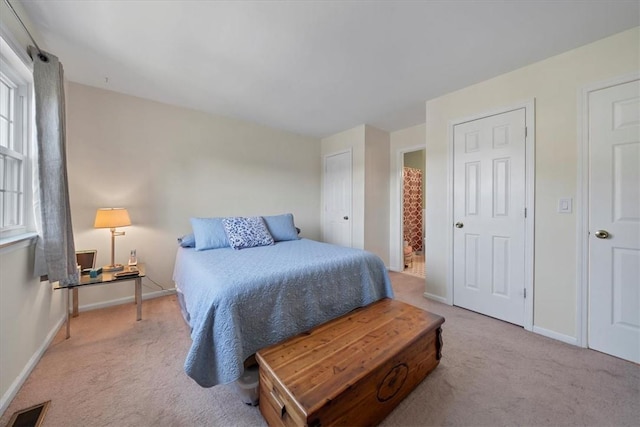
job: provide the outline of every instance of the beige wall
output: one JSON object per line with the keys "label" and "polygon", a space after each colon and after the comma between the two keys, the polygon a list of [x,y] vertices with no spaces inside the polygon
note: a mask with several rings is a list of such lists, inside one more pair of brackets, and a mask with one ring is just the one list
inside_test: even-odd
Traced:
{"label": "beige wall", "polygon": [[[402,153],[409,150],[424,149],[425,145],[425,124],[420,124],[415,126],[390,133],[390,211],[389,234],[390,238],[389,247],[390,269],[396,271],[401,271],[404,269],[402,253],[402,237],[401,226],[402,211],[401,200],[402,194],[401,190],[402,174],[401,166],[402,164]],[[425,197],[425,206],[428,199]],[[422,177],[426,180],[426,174]]]}
{"label": "beige wall", "polygon": [[364,233],[365,249],[376,254],[381,257],[385,265],[389,266],[389,188],[390,176],[389,157],[390,137],[388,132],[366,125],[365,130],[365,227]]}
{"label": "beige wall", "polygon": [[28,241],[0,249],[0,416],[5,409],[21,383],[35,365],[58,329],[64,319],[64,291],[54,291],[49,283],[41,283],[38,278],[33,277],[34,246]]}
{"label": "beige wall", "polygon": [[[352,247],[368,250],[376,254],[388,265],[389,259],[388,219],[389,213],[388,203],[389,191],[388,181],[389,173],[389,133],[367,125],[361,125],[356,127],[322,139],[321,146],[322,163],[326,156],[348,150],[352,151],[352,213],[351,217],[352,233]],[[324,199],[320,205],[324,206]]]}
{"label": "beige wall", "polygon": [[577,142],[578,92],[587,84],[638,71],[640,67],[640,31],[636,28],[432,100],[426,103],[427,183],[428,206],[439,206],[430,210],[427,219],[427,234],[429,238],[426,257],[427,293],[442,297],[447,295],[447,235],[451,227],[446,216],[447,196],[447,167],[448,125],[450,121],[474,115],[535,98],[536,173],[535,184],[535,252],[534,323],[535,327],[574,339],[577,333],[576,316],[576,213],[560,214],[556,212],[559,197],[576,197],[577,175]]}
{"label": "beige wall", "polygon": [[[198,216],[267,215],[292,212],[302,236],[316,239],[320,238],[320,141],[257,125],[207,114],[78,84],[71,83],[67,94],[68,116],[68,168],[72,216],[77,249],[98,249],[98,265],[108,264],[110,255],[110,239],[108,229],[93,229],[95,210],[100,207],[127,207],[133,225],[122,229],[127,235],[116,238],[116,261],[126,262],[130,249],[137,248],[138,260],[146,264],[149,277],[166,288],[173,288],[172,275],[178,236],[191,231],[189,217]],[[129,298],[133,295],[133,282],[129,285],[100,286],[80,290],[80,306],[99,306],[107,301]],[[160,289],[144,279],[143,291],[149,293]]]}
{"label": "beige wall", "polygon": [[409,152],[404,154],[404,166],[417,169],[424,170],[425,166],[425,161],[424,150],[415,151]]}

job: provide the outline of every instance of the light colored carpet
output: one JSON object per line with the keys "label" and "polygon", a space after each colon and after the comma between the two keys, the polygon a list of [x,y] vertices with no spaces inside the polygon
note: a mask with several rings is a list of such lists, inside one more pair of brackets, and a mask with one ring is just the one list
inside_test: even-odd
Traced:
{"label": "light colored carpet", "polygon": [[[443,335],[444,343],[443,358],[439,366],[382,422],[382,426],[419,426],[442,425],[475,426],[537,426],[578,425],[601,426],[638,425],[640,418],[640,366],[593,351],[578,348],[525,331],[521,328],[458,308],[429,301],[422,297],[424,280],[405,274],[391,273],[397,298],[444,316]],[[244,405],[229,386],[202,389],[185,375],[182,366],[190,341],[188,329],[181,317],[174,295],[143,302],[143,321],[135,322],[135,306],[130,304],[84,313],[72,320],[72,338],[65,341],[63,327],[0,421],[4,427],[14,411],[51,399],[44,426],[232,426],[265,425],[258,409]]]}

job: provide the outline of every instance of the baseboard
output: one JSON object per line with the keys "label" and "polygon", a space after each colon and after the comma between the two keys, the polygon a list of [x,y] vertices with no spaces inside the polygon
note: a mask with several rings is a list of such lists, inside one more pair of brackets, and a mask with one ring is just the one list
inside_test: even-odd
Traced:
{"label": "baseboard", "polygon": [[[134,296],[129,296],[127,297],[90,304],[83,305],[78,307],[78,312],[89,311],[104,308],[112,306],[124,304],[136,301]],[[175,294],[177,290],[174,288],[164,290],[147,293],[143,293],[142,297],[143,301],[146,300],[168,295]]]}
{"label": "baseboard", "polygon": [[2,416],[19,390],[41,358],[66,320],[64,313],[56,323],[54,327],[50,330],[45,339],[29,360],[21,372],[13,382],[4,395],[0,399],[0,416]]}
{"label": "baseboard", "polygon": [[567,343],[573,345],[578,346],[578,339],[576,338],[543,328],[534,325],[532,330],[533,332],[553,339]]}
{"label": "baseboard", "polygon": [[425,298],[439,302],[448,305],[446,298],[426,292],[424,292],[423,295]]}

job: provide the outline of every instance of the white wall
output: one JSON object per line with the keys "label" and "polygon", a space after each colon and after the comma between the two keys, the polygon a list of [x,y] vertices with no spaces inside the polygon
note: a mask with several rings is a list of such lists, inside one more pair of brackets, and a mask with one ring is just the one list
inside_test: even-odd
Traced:
{"label": "white wall", "polygon": [[[401,271],[404,269],[402,252],[402,192],[401,188],[402,178],[402,156],[404,152],[425,148],[425,123],[408,128],[390,133],[390,218],[389,224],[390,248],[389,256],[390,262],[390,269],[396,271]],[[426,179],[426,173],[423,178]]]}
{"label": "white wall", "polygon": [[426,255],[427,293],[445,298],[447,291],[447,235],[452,228],[446,215],[447,197],[447,169],[448,123],[453,120],[466,117],[535,98],[536,112],[535,248],[534,319],[535,327],[569,337],[577,337],[576,315],[576,214],[558,214],[556,210],[559,197],[576,197],[577,169],[577,101],[580,88],[594,82],[637,71],[640,67],[640,30],[636,28],[432,100],[426,102],[427,197],[430,208],[427,217],[427,234],[429,238]]}
{"label": "white wall", "polygon": [[[110,246],[109,229],[93,229],[96,208],[102,207],[127,207],[133,225],[122,229],[127,235],[116,238],[116,262],[126,262],[130,249],[136,248],[139,261],[146,263],[148,276],[166,288],[173,288],[172,274],[177,245],[175,238],[191,230],[189,218],[197,216],[267,215],[292,212],[302,236],[316,239],[320,238],[320,141],[248,123],[216,116],[78,84],[71,83],[67,94],[68,116],[68,140],[67,144],[72,217],[77,249],[98,249],[98,265],[110,262]],[[98,306],[109,300],[132,297],[134,284],[108,285],[81,289],[79,293],[80,306]],[[145,279],[143,292],[153,292],[159,289]]]}

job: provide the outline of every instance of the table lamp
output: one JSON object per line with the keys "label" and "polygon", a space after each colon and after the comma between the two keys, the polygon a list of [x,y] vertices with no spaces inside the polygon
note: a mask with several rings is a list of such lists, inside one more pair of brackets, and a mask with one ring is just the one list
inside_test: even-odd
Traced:
{"label": "table lamp", "polygon": [[122,270],[124,268],[122,264],[116,264],[114,260],[115,248],[115,237],[125,235],[125,232],[116,232],[116,227],[122,227],[131,225],[129,214],[125,208],[101,208],[97,210],[94,224],[94,228],[110,228],[111,234],[111,264],[103,267],[103,271],[109,272]]}

